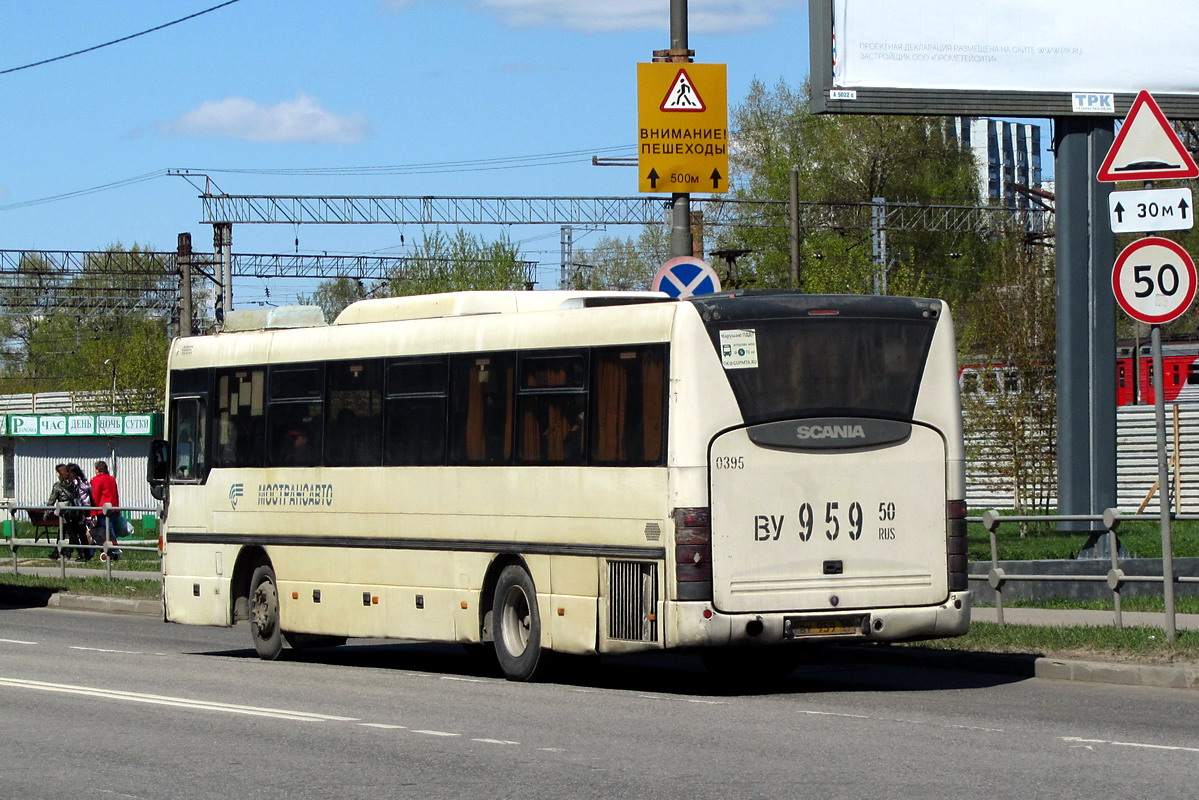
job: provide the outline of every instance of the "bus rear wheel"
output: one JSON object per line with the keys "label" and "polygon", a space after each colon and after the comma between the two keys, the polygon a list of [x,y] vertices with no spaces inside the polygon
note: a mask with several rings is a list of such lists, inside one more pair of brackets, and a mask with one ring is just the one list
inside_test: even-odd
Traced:
{"label": "bus rear wheel", "polygon": [[280,625],[279,599],[275,576],[272,567],[264,564],[256,568],[251,576],[249,603],[249,616],[251,635],[259,658],[266,660],[276,660],[282,651],[283,641]]}
{"label": "bus rear wheel", "polygon": [[495,590],[493,606],[494,632],[494,643],[497,660],[506,678],[515,681],[527,681],[533,677],[541,660],[541,627],[534,584],[526,570],[519,565],[509,565],[500,573]]}

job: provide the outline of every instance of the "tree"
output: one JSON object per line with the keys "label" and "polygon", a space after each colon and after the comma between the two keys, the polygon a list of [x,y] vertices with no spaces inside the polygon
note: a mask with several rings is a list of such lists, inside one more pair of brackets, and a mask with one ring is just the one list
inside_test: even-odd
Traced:
{"label": "tree", "polygon": [[[735,198],[789,200],[790,170],[797,169],[801,201],[833,203],[868,203],[880,197],[890,201],[948,204],[977,204],[976,172],[972,154],[948,135],[940,119],[902,116],[812,115],[807,110],[808,87],[796,91],[781,81],[772,90],[755,80],[744,103],[733,109],[734,145],[732,149]],[[962,257],[976,248],[976,237],[938,233],[891,232],[888,238],[889,257],[886,267],[890,293],[929,295],[955,301],[963,295],[964,266],[975,262]],[[800,287],[811,292],[871,292],[876,271],[869,231],[858,230],[802,230]],[[729,231],[720,244],[750,251],[739,263],[742,284],[782,288],[790,283],[789,232],[785,219],[777,219],[772,226]]]}
{"label": "tree", "polygon": [[363,299],[367,296],[367,291],[361,282],[353,279],[343,277],[322,281],[312,295],[299,295],[297,299],[299,304],[306,305],[316,305],[321,308],[327,321],[332,323],[344,308],[358,300]]}
{"label": "tree", "polygon": [[400,296],[470,290],[522,290],[528,288],[531,278],[519,256],[519,249],[506,239],[492,242],[458,229],[453,237],[448,237],[439,230],[426,232],[401,272],[389,276],[385,291],[389,296]]}
{"label": "tree", "polygon": [[985,475],[976,477],[977,483],[994,483],[998,489],[1011,491],[1017,513],[1047,512],[1051,496],[1055,493],[1056,437],[1056,400],[1054,362],[1056,344],[1054,267],[1050,254],[1012,234],[1002,242],[988,281],[962,309],[961,318],[968,321],[959,337],[959,350],[976,354],[973,360],[984,366],[963,393],[963,409],[967,435],[968,462],[975,465],[986,464]]}
{"label": "tree", "polygon": [[569,288],[584,290],[617,290],[621,291],[650,290],[654,274],[669,257],[669,231],[662,225],[644,227],[637,238],[602,237],[593,249],[575,251],[568,276]]}
{"label": "tree", "polygon": [[160,409],[168,348],[166,307],[173,301],[177,281],[167,262],[135,245],[127,251],[118,243],[99,254],[86,258],[79,273],[64,273],[36,255],[25,255],[20,264],[20,272],[0,293],[0,302],[10,309],[0,328],[4,341],[1,385],[6,393],[60,391],[95,392],[96,410],[108,410],[114,375],[118,389],[124,392],[119,403],[127,410],[150,411]]}

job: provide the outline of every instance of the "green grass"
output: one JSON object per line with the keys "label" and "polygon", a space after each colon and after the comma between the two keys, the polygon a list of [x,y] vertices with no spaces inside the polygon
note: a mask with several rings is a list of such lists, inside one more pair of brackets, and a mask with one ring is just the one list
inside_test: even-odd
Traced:
{"label": "green grass", "polygon": [[1047,627],[973,622],[967,636],[916,643],[910,645],[924,648],[981,652],[1029,654],[1067,659],[1163,664],[1199,664],[1199,631],[1179,631],[1173,644],[1167,643],[1163,629],[1148,627],[1127,627],[1118,631],[1114,627],[1076,626]]}
{"label": "green grass", "polygon": [[[1112,600],[1078,600],[1059,598],[1038,599],[1040,600],[1016,599],[1004,599],[1004,608],[1071,609],[1114,611],[1114,604]],[[1160,597],[1122,597],[1121,609],[1126,612],[1145,612],[1164,613],[1164,599]],[[1175,596],[1175,612],[1181,614],[1199,614],[1199,596]],[[993,607],[995,603],[986,603],[974,601],[973,605],[977,607]]]}
{"label": "green grass", "polygon": [[[1009,523],[998,526],[997,532],[998,555],[1000,560],[1072,559],[1086,543],[1089,534],[1083,532],[1057,532],[1050,523],[1031,523],[1027,535],[1021,537],[1019,524]],[[1160,558],[1162,554],[1160,528],[1158,522],[1138,521],[1121,523],[1118,533],[1119,540],[1130,553],[1140,558]],[[1170,524],[1173,557],[1199,557],[1199,521],[1174,521]],[[973,561],[989,561],[991,557],[989,534],[981,524],[968,524],[968,558]]]}
{"label": "green grass", "polygon": [[80,578],[44,577],[26,574],[17,574],[0,572],[0,597],[6,587],[13,587],[88,596],[121,597],[136,599],[161,599],[161,588],[159,579],[111,580],[101,574]]}
{"label": "green grass", "polygon": [[[141,551],[122,548],[122,555],[119,560],[113,562],[113,570],[156,572],[160,570],[161,560],[158,551]],[[18,549],[18,557],[23,565],[39,567],[57,567],[59,563],[57,559],[49,558],[50,548],[40,544],[36,546],[23,546]],[[83,563],[68,560],[67,567],[74,569],[89,569],[105,572],[107,568],[105,562],[101,561],[97,552],[91,561]],[[11,549],[6,552],[0,551],[0,557],[11,563]],[[137,546],[143,546],[140,542]]]}

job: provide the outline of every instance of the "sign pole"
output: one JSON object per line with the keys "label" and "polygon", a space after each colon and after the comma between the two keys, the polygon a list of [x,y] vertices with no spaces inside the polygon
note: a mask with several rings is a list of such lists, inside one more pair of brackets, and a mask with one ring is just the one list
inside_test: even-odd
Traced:
{"label": "sign pole", "polygon": [[[690,216],[690,193],[674,192],[672,196],[672,223],[670,241],[670,253],[671,257],[694,256]],[[672,54],[668,59],[673,62],[686,62],[690,60],[688,54],[688,16],[687,0],[670,0],[670,33]]]}
{"label": "sign pole", "polygon": [[1165,629],[1167,641],[1173,644],[1176,640],[1174,575],[1172,555],[1171,506],[1172,502],[1166,443],[1164,400],[1164,379],[1162,362],[1161,325],[1153,324],[1151,330],[1151,354],[1153,369],[1153,383],[1158,459],[1158,475],[1161,538],[1162,547]]}

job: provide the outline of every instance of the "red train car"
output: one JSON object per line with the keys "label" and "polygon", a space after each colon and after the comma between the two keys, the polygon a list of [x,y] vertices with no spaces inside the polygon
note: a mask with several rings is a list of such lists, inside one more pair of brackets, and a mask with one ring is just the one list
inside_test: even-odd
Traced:
{"label": "red train car", "polygon": [[[1164,343],[1162,354],[1165,403],[1199,403],[1199,342]],[[1132,346],[1117,347],[1116,370],[1116,405],[1153,404],[1152,361],[1149,345],[1141,345],[1138,357],[1134,359]],[[979,396],[986,398],[997,394],[1018,391],[1021,387],[1021,379],[1016,370],[1008,365],[996,363],[966,365],[959,369],[959,383],[963,397]]]}

